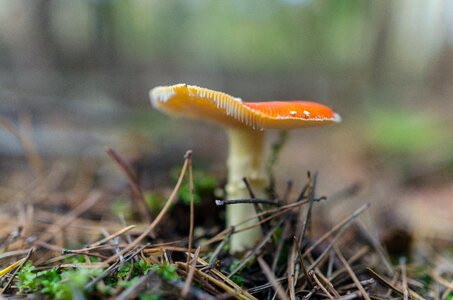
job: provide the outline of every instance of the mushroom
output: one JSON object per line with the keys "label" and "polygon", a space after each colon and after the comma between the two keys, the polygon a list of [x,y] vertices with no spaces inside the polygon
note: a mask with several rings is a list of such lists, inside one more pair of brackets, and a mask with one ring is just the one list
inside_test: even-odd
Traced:
{"label": "mushroom", "polygon": [[[249,198],[249,193],[242,178],[246,178],[257,197],[266,197],[265,189],[269,183],[269,179],[264,169],[264,157],[265,129],[291,129],[324,125],[340,121],[341,117],[328,107],[317,103],[304,101],[243,102],[240,98],[236,98],[224,93],[185,84],[176,84],[178,85],[156,87],[150,91],[151,104],[157,109],[170,115],[183,116],[211,122],[225,127],[229,138],[229,151],[227,164],[228,170],[228,180],[226,186],[226,199],[233,199]],[[226,218],[227,226],[236,226],[236,230],[256,224],[257,219],[247,222],[243,222],[256,214],[253,204],[236,204],[227,206]],[[250,229],[239,232],[232,236],[230,248],[231,253],[243,251],[251,247],[260,239],[262,234],[259,225]]]}

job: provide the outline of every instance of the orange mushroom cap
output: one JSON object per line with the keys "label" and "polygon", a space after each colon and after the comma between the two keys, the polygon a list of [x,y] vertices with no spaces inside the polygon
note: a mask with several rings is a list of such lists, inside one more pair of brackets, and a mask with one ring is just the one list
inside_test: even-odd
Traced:
{"label": "orange mushroom cap", "polygon": [[318,103],[306,101],[283,101],[261,102],[243,102],[240,98],[236,98],[224,93],[185,84],[176,84],[178,85],[156,87],[150,91],[151,102],[154,107],[169,114],[189,117],[197,119],[207,120],[224,126],[247,127],[260,130],[267,129],[289,129],[324,125],[341,121],[341,117],[330,108]]}

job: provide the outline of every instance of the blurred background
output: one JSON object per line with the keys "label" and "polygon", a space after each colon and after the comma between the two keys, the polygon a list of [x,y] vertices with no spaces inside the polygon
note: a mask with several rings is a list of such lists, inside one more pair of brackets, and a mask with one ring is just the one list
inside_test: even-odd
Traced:
{"label": "blurred background", "polygon": [[[332,217],[345,215],[363,202],[372,202],[371,218],[375,223],[416,233],[416,237],[429,237],[453,240],[453,69],[453,2],[446,0],[343,1],[279,0],[270,1],[250,0],[217,1],[213,0],[160,1],[130,0],[0,0],[0,114],[4,123],[9,119],[27,137],[25,149],[10,131],[0,126],[0,201],[11,201],[37,173],[54,171],[66,174],[94,172],[97,185],[113,186],[125,179],[105,153],[105,147],[112,147],[134,165],[145,190],[158,189],[170,183],[170,170],[181,164],[186,150],[193,149],[195,166],[216,176],[220,183],[225,178],[226,136],[220,128],[189,120],[171,119],[151,109],[147,92],[154,86],[187,83],[222,91],[249,101],[293,99],[318,101],[332,107],[343,116],[343,123],[330,127],[293,131],[281,154],[276,170],[277,188],[282,194],[288,180],[293,180],[295,196],[306,180],[306,171],[318,172],[318,193],[332,198],[325,205],[325,213]],[[270,132],[269,145],[276,140],[276,132]],[[350,190],[359,190],[352,197]]]}

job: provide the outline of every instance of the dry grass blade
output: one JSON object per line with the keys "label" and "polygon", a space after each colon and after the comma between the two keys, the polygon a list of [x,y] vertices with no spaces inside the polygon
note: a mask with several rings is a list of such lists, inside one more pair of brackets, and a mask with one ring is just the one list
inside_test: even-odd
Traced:
{"label": "dry grass blade", "polygon": [[[170,246],[167,246],[163,247],[156,247],[145,249],[142,251],[145,253],[152,253],[150,254],[157,253],[163,253],[164,251],[181,252],[189,252],[189,249],[184,247],[176,247]],[[193,249],[192,250],[193,252]]]}
{"label": "dry grass blade", "polygon": [[53,225],[49,227],[46,233],[42,236],[41,236],[37,242],[47,242],[54,237],[54,232],[66,227],[76,219],[82,214],[94,206],[101,198],[101,194],[98,192],[93,192],[80,204],[68,213],[59,218]]}
{"label": "dry grass blade", "polygon": [[306,250],[303,254],[304,257],[314,249],[328,238],[332,234],[346,225],[350,223],[354,220],[362,213],[371,206],[370,205],[369,203],[366,203],[353,212],[350,216],[346,218],[336,225],[330,230],[327,232],[312,245]]}
{"label": "dry grass blade", "polygon": [[[136,227],[136,225],[130,225],[98,241],[84,248],[78,249],[74,249],[68,250],[70,249],[64,249],[63,252],[66,253],[81,253],[85,254],[88,251],[99,249],[100,249],[104,248],[100,246],[103,246],[101,245],[119,236],[128,232]],[[110,247],[110,244],[109,246],[106,247]]]}
{"label": "dry grass blade", "polygon": [[4,253],[0,254],[0,260],[3,259],[11,257],[23,255],[28,253],[30,249],[26,249],[24,250],[17,250],[11,251]]}
{"label": "dry grass blade", "polygon": [[14,269],[22,264],[26,259],[27,258],[23,258],[19,260],[8,266],[1,270],[0,271],[0,279]]}
{"label": "dry grass blade", "polygon": [[[355,254],[350,257],[347,261],[349,264],[353,264],[355,262],[360,258],[368,253],[369,253],[369,247],[367,246],[363,246],[362,248],[357,251],[356,252]],[[344,268],[340,268],[338,269],[328,277],[329,280],[333,280],[334,279],[340,274],[344,271]],[[334,251],[330,252],[334,255],[335,255]]]}
{"label": "dry grass blade", "polygon": [[136,227],[136,225],[130,225],[116,232],[101,240],[90,245],[90,247],[95,247],[103,244],[111,240],[112,239],[124,234],[129,231]]}
{"label": "dry grass blade", "polygon": [[[187,297],[192,281],[196,265],[196,263],[198,259],[200,251],[200,247],[198,247],[194,254],[192,258],[192,262],[190,263],[190,267],[188,272],[184,286],[182,290],[181,295],[183,298]],[[191,256],[189,252],[187,256],[190,258]]]}
{"label": "dry grass blade", "polygon": [[394,274],[394,269],[387,254],[386,254],[385,250],[378,240],[373,236],[362,222],[357,222],[358,227],[361,232],[368,240],[380,257],[384,265],[387,269],[390,274]]}
{"label": "dry grass blade", "polygon": [[134,199],[136,204],[138,208],[138,211],[141,215],[144,222],[151,222],[152,220],[151,214],[146,203],[145,198],[141,189],[138,183],[138,180],[133,171],[127,162],[123,159],[111,148],[107,148],[106,151],[109,156],[115,161],[120,168],[125,174],[128,180],[129,185],[133,196],[132,199]]}
{"label": "dry grass blade", "polygon": [[33,249],[29,249],[29,250],[26,257],[20,260],[21,262],[17,268],[14,271],[7,283],[0,292],[0,296],[1,295],[6,291],[8,290],[8,289],[11,285],[18,271],[20,271],[30,258],[33,251]]}
{"label": "dry grass blade", "polygon": [[210,266],[214,264],[227,241],[229,237],[228,235],[227,237],[220,242],[217,246],[212,254],[209,259],[209,264]]}
{"label": "dry grass blade", "polygon": [[[356,218],[368,208],[370,204],[365,204],[355,211],[354,211],[352,215],[341,222],[333,228],[325,235],[322,237],[325,239],[333,233],[338,231],[334,237],[321,254],[317,258],[307,269],[307,271],[313,270],[326,256],[335,244]],[[284,277],[278,278],[278,280],[288,280],[288,288],[290,291],[290,298],[295,300],[295,290],[292,295],[291,286],[294,286],[295,281],[294,279],[295,265],[294,265],[297,252],[297,244],[298,242],[294,240],[293,245],[290,250],[289,256],[287,262],[287,275]],[[261,286],[253,289],[253,291],[258,291],[264,288],[270,287],[268,283]],[[308,256],[309,254],[306,250],[304,256]],[[300,275],[305,277],[305,274]],[[315,244],[319,244],[317,241]]]}
{"label": "dry grass blade", "polygon": [[192,151],[188,151],[185,157],[186,157],[180,175],[176,184],[173,190],[166,203],[158,215],[155,219],[142,234],[138,237],[130,244],[118,253],[109,258],[105,263],[111,263],[117,259],[122,255],[123,255],[137,246],[145,237],[149,235],[149,233],[153,231],[156,226],[160,223],[168,211],[173,202],[177,199],[177,193],[181,185],[188,166],[189,159],[187,157],[190,152]]}
{"label": "dry grass blade", "polygon": [[[248,299],[256,299],[256,298],[252,296],[252,295],[242,288],[237,284],[220,271],[216,269],[211,269],[210,272],[219,277],[222,281],[226,283],[230,286],[236,291],[243,295]],[[198,263],[204,266],[208,266],[207,262],[200,258],[198,258]]]}
{"label": "dry grass blade", "polygon": [[276,277],[267,264],[261,257],[258,257],[257,259],[264,274],[269,281],[272,285],[279,298],[282,300],[289,300],[288,296],[287,296],[282,287],[276,279]]}
{"label": "dry grass blade", "polygon": [[434,280],[441,285],[447,288],[448,289],[453,290],[453,282],[449,282],[449,281],[441,277],[437,272],[433,271],[432,273],[431,271],[431,275]]}
{"label": "dry grass blade", "polygon": [[342,254],[337,246],[334,246],[334,249],[338,257],[342,263],[352,279],[361,293],[362,297],[367,300],[371,300],[368,294],[365,290],[361,283],[354,272],[349,264]]}
{"label": "dry grass blade", "polygon": [[[348,223],[343,226],[337,233],[323,251],[316,259],[308,268],[308,271],[312,270],[320,264],[327,256],[327,255],[349,227],[352,222],[351,220],[351,223]],[[306,257],[308,257],[312,254],[307,252]]]}
{"label": "dry grass blade", "polygon": [[[245,300],[252,299],[257,299],[255,298],[250,298],[241,293],[241,290],[236,290],[231,287],[223,282],[205,273],[204,273],[197,269],[194,269],[194,272],[198,275],[217,286],[222,289],[230,295],[236,298],[237,299]],[[185,269],[185,265],[184,263],[184,267]]]}
{"label": "dry grass blade", "polygon": [[245,266],[247,263],[249,261],[254,257],[269,240],[277,229],[280,228],[280,227],[284,220],[284,218],[283,218],[270,230],[269,230],[257,246],[244,258],[242,260],[238,266],[232,271],[228,274],[228,278],[230,278]]}

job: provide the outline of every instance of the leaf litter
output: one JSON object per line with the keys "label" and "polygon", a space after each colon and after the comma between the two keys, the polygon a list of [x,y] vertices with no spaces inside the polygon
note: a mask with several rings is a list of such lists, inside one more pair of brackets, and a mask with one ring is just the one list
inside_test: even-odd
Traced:
{"label": "leaf litter", "polygon": [[[50,181],[53,169],[46,174],[43,161],[34,149],[33,144],[10,123],[2,119],[2,125],[16,135],[27,148],[27,155],[36,173],[36,180],[28,185],[15,197],[23,202],[2,204],[0,236],[0,295],[8,297],[26,297],[30,294],[62,299],[105,298],[132,299],[398,299],[453,299],[453,266],[449,257],[433,250],[433,256],[420,261],[401,259],[393,266],[379,239],[373,236],[360,219],[369,207],[368,203],[358,207],[338,223],[332,223],[315,214],[313,209],[320,201],[330,201],[325,197],[318,197],[316,187],[317,175],[313,176],[308,173],[307,182],[297,198],[291,199],[287,191],[280,199],[274,191],[272,199],[255,199],[251,189],[249,199],[222,200],[210,199],[221,213],[225,206],[244,202],[258,205],[259,226],[264,230],[263,238],[255,247],[238,256],[231,255],[228,250],[229,238],[238,232],[232,227],[224,228],[217,219],[217,226],[203,229],[203,219],[210,217],[194,203],[194,191],[191,150],[186,153],[178,179],[159,212],[153,212],[147,204],[138,180],[130,166],[117,152],[110,148],[106,151],[126,177],[130,191],[128,198],[137,214],[133,224],[127,224],[124,217],[107,215],[106,207],[112,200],[111,192],[93,187],[82,196],[72,191],[62,192],[57,184]],[[187,180],[189,188],[189,205],[178,202],[178,191]],[[312,229],[320,224],[331,228],[318,236]],[[185,220],[174,220],[177,210],[187,211]],[[175,223],[182,223],[183,230],[177,230]],[[61,210],[48,209],[54,205]]]}

